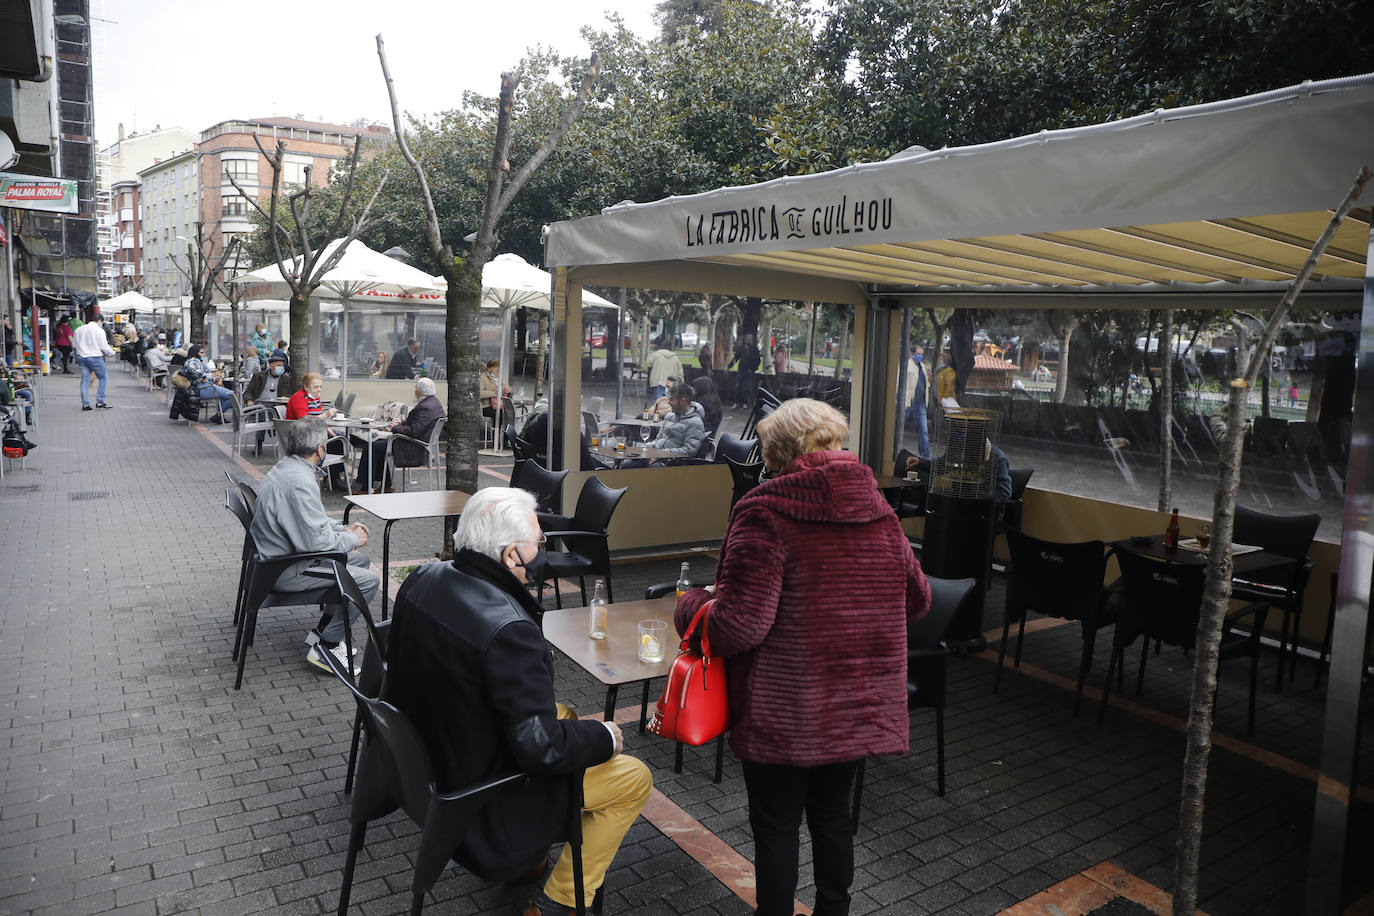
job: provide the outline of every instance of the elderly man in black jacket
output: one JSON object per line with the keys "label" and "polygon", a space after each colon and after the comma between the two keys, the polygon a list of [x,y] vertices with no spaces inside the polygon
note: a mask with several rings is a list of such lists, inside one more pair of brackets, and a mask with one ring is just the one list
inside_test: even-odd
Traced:
{"label": "elderly man in black jacket", "polygon": [[[420,378],[415,381],[415,394],[417,402],[404,419],[391,424],[390,431],[427,443],[436,423],[445,417],[444,407],[435,394],[436,388],[432,379]],[[361,453],[358,468],[358,476],[353,488],[357,490],[365,490],[370,477],[374,489],[382,482],[387,444],[387,438],[380,438],[371,442],[370,447]],[[398,440],[392,444],[392,456],[396,467],[416,467],[424,464],[428,456],[427,447],[412,442]],[[386,488],[390,490],[390,481],[386,480]]]}
{"label": "elderly man in black jacket", "polygon": [[[390,640],[386,697],[412,719],[431,753],[440,792],[518,769],[534,775],[530,782],[509,789],[490,804],[452,857],[477,873],[492,879],[512,878],[538,869],[566,811],[568,780],[555,777],[585,768],[582,831],[586,904],[590,903],[625,835],[653,789],[651,774],[641,761],[622,754],[623,738],[615,723],[574,719],[566,707],[555,704],[551,653],[536,621],[540,608],[523,585],[528,569],[542,563],[542,539],[531,494],[510,488],[484,488],[467,502],[454,537],[454,561],[424,564],[407,579],[397,595]],[[525,909],[525,916],[564,915],[576,907],[571,858],[565,849],[539,896]]]}

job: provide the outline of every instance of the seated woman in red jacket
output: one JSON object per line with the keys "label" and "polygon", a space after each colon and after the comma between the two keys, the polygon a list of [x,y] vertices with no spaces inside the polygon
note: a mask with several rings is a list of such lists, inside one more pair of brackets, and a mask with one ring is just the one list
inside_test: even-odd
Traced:
{"label": "seated woman in red jacket", "polygon": [[726,658],[731,715],[730,744],[743,765],[754,843],[758,916],[791,916],[798,875],[799,826],[805,814],[812,838],[817,914],[848,914],[854,866],[849,801],[858,759],[907,752],[909,728],[906,681],[907,626],[929,610],[930,589],[892,509],[876,489],[872,471],[842,447],[848,442],[848,426],[839,411],[818,400],[793,398],[757,424],[763,460],[772,475],[736,503],[723,544],[714,588],[689,590],[679,599],[674,621],[681,633],[714,590],[715,605],[707,623],[713,653]]}
{"label": "seated woman in red jacket", "polygon": [[[334,407],[325,405],[320,396],[322,391],[323,376],[316,372],[307,372],[303,378],[301,388],[291,395],[286,404],[286,420],[296,420],[308,416],[318,416],[327,420],[339,412]],[[348,454],[347,444],[344,438],[331,432],[326,442],[327,454],[344,456]],[[337,489],[347,489],[347,471],[345,465],[331,465],[331,487]]]}

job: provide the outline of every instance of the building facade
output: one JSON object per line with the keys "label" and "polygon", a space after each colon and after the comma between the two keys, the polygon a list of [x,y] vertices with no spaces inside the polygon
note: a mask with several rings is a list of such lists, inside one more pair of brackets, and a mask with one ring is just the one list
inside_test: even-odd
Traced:
{"label": "building facade", "polygon": [[143,294],[156,300],[174,299],[188,292],[189,283],[177,264],[187,268],[186,240],[195,240],[195,224],[199,216],[200,190],[198,184],[197,154],[192,150],[149,166],[138,173],[142,208],[141,235]]}
{"label": "building facade", "polygon": [[[99,292],[102,297],[109,297],[139,286],[129,278],[142,276],[142,267],[137,255],[130,261],[130,250],[141,250],[141,214],[137,205],[131,208],[115,199],[120,196],[127,202],[130,198],[129,182],[138,184],[138,172],[156,163],[193,150],[197,137],[192,132],[176,127],[132,134],[126,137],[121,123],[118,141],[100,150],[97,159],[97,203],[98,225],[97,242],[101,266]],[[137,199],[142,194],[135,189],[131,191]]]}

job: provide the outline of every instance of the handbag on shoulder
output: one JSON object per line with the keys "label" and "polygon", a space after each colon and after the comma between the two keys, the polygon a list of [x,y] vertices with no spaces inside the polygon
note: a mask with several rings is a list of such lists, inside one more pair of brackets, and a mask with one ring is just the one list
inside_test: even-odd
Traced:
{"label": "handbag on shoulder", "polygon": [[[700,746],[714,739],[729,728],[729,708],[724,661],[711,656],[708,629],[709,613],[716,601],[710,600],[703,604],[683,634],[680,650],[671,668],[662,694],[657,701],[656,710],[647,725],[647,731],[692,746]],[[697,627],[701,628],[701,653],[691,650],[691,639]]]}

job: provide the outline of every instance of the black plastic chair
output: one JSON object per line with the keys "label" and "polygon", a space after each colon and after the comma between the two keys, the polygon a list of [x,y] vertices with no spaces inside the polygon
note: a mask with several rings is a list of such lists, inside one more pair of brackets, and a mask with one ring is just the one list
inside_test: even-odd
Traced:
{"label": "black plastic chair", "polygon": [[[931,708],[935,711],[937,756],[937,794],[943,798],[946,786],[945,769],[944,714],[946,695],[946,662],[949,652],[943,641],[948,627],[974,590],[977,580],[973,578],[949,579],[926,576],[931,592],[931,605],[926,615],[908,631],[907,709]],[[852,815],[852,831],[857,835],[866,760],[861,759],[856,770]]]}
{"label": "black plastic chair", "polygon": [[1011,559],[1006,591],[1004,621],[993,692],[999,691],[1011,622],[1019,621],[1013,666],[1020,666],[1027,612],[1079,621],[1082,634],[1082,646],[1073,714],[1080,712],[1084,680],[1091,666],[1097,631],[1115,621],[1116,607],[1106,608],[1107,590],[1103,586],[1107,562],[1114,552],[1108,551],[1102,541],[1063,543],[1040,540],[1008,528],[1006,536]]}
{"label": "black plastic chair", "polygon": [[741,438],[747,440],[755,437],[756,428],[759,421],[770,414],[781,405],[781,400],[760,385],[757,390],[755,401],[741,434]]}
{"label": "black plastic chair", "polygon": [[529,461],[538,464],[541,454],[535,446],[517,433],[513,425],[507,424],[503,432],[504,439],[509,445],[516,461]]}
{"label": "black plastic chair", "polygon": [[[482,808],[501,790],[532,780],[529,774],[517,772],[494,777],[447,794],[436,789],[429,753],[414,725],[404,713],[386,701],[367,696],[344,671],[339,660],[330,653],[325,656],[335,674],[354,697],[370,736],[363,750],[350,811],[351,828],[338,909],[339,916],[346,916],[358,851],[363,847],[368,823],[402,809],[422,830],[411,887],[411,914],[422,913],[425,894],[433,887]],[[577,913],[585,913],[581,843],[582,769],[566,776],[571,780],[565,836],[571,844]],[[599,888],[592,910],[600,913],[601,895]]]}
{"label": "black plastic chair", "polygon": [[556,607],[561,608],[561,595],[557,580],[564,576],[577,576],[584,606],[588,603],[585,579],[587,575],[603,576],[607,585],[607,601],[613,601],[609,547],[609,525],[613,514],[627,488],[613,489],[606,487],[594,474],[586,480],[580,493],[570,528],[544,531],[548,539],[559,539],[565,549],[558,551],[548,550],[546,563],[539,574],[538,597],[541,602],[545,583],[550,577],[554,580]]}
{"label": "black plastic chair", "polygon": [[1315,563],[1307,556],[1320,522],[1320,516],[1316,514],[1289,516],[1268,515],[1242,506],[1236,506],[1233,534],[1233,543],[1261,546],[1265,551],[1294,559],[1295,565],[1267,574],[1257,574],[1253,580],[1234,578],[1232,591],[1233,599],[1264,603],[1282,611],[1278,674],[1275,690],[1282,690],[1285,655],[1288,659],[1290,682],[1296,670],[1299,628],[1306,586]]}
{"label": "black plastic chair", "polygon": [[[1149,642],[1153,640],[1178,646],[1189,652],[1194,648],[1207,570],[1205,566],[1168,563],[1120,549],[1116,554],[1122,572],[1121,587],[1115,590],[1110,600],[1119,604],[1111,657],[1098,714],[1099,723],[1103,721],[1109,700],[1112,676],[1124,665],[1124,650],[1139,636],[1144,636],[1136,692],[1138,697],[1142,692]],[[1269,605],[1262,601],[1248,605],[1224,617],[1218,660],[1246,654],[1251,658],[1249,684],[1247,734],[1253,734],[1260,639]],[[1248,632],[1236,630],[1236,625],[1245,617],[1253,617]]]}
{"label": "black plastic chair", "polygon": [[[320,606],[322,621],[329,617],[329,608],[343,603],[337,587],[331,582],[316,589],[282,592],[272,590],[278,579],[291,567],[299,562],[313,560],[333,560],[346,564],[347,558],[343,552],[313,552],[292,554],[267,559],[258,554],[251,533],[252,515],[237,490],[227,489],[226,496],[227,507],[239,519],[245,530],[244,558],[235,613],[236,637],[231,658],[238,662],[234,690],[241,688],[248,646],[253,645],[258,615],[261,608],[314,605]],[[351,654],[351,638],[345,628],[346,642]]]}
{"label": "black plastic chair", "polygon": [[741,439],[729,434],[722,434],[716,444],[715,461],[723,464],[727,459],[732,460],[741,465],[750,463],[758,460],[759,441],[755,438]]}
{"label": "black plastic chair", "polygon": [[740,463],[731,458],[726,457],[725,462],[730,469],[733,485],[731,505],[732,510],[740,499],[754,488],[758,486],[764,466],[761,461],[746,463]]}
{"label": "black plastic chair", "polygon": [[[715,741],[715,765],[713,782],[718,784],[722,781],[725,740],[725,733],[721,733]],[[645,592],[645,600],[661,598],[674,593],[676,586],[676,581],[658,583],[648,586]],[[648,706],[650,693],[650,681],[645,681],[643,687],[640,725],[642,730],[646,727]],[[685,746],[680,742],[675,742],[675,753],[674,772],[679,774],[683,771]],[[709,585],[711,582],[696,582],[692,584],[699,586]]]}
{"label": "black plastic chair", "polygon": [[1003,531],[1010,529],[1020,530],[1022,524],[1024,504],[1023,497],[1029,481],[1034,472],[1034,468],[1010,468],[1012,488],[1010,499],[1004,504],[999,522]]}
{"label": "black plastic chair", "polygon": [[551,516],[561,511],[563,486],[569,470],[549,471],[536,462],[529,460],[516,460],[509,483],[512,487],[525,490],[536,496],[536,511]]}

